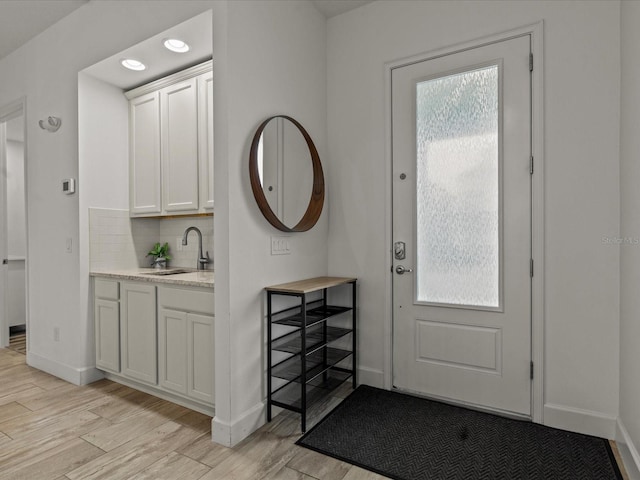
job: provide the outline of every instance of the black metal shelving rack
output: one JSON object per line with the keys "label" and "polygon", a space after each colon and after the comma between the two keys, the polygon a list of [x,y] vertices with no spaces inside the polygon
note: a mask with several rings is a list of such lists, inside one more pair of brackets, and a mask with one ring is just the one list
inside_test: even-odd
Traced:
{"label": "black metal shelving rack", "polygon": [[[318,277],[310,279],[267,287],[267,328],[268,332],[267,365],[267,422],[272,420],[272,406],[284,408],[301,414],[301,431],[306,432],[306,422],[307,410],[314,402],[326,396],[350,378],[355,389],[357,384],[356,371],[356,308],[357,304],[356,291],[356,278],[332,277]],[[351,285],[351,306],[328,305],[327,300],[328,289],[346,285]],[[273,296],[299,297],[299,304],[273,313]],[[331,325],[330,319],[347,312],[351,312],[351,328]],[[273,325],[282,325],[295,328],[273,339]],[[351,335],[351,349],[337,348],[334,342]],[[275,351],[291,355],[273,364],[273,351]],[[351,368],[342,368],[339,364],[350,357]],[[310,300],[308,295],[321,291],[321,298]],[[281,385],[273,390],[273,379],[280,379]]]}

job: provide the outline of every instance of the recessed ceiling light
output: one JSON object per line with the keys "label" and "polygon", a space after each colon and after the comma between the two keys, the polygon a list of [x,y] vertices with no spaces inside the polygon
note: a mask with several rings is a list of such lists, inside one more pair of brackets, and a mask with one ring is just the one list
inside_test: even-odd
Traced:
{"label": "recessed ceiling light", "polygon": [[123,66],[128,69],[136,71],[141,71],[146,69],[146,66],[141,62],[137,60],[133,59],[123,59],[121,62],[122,66]]}
{"label": "recessed ceiling light", "polygon": [[173,38],[164,40],[164,46],[171,51],[179,53],[183,53],[188,52],[190,48],[188,44],[181,40]]}

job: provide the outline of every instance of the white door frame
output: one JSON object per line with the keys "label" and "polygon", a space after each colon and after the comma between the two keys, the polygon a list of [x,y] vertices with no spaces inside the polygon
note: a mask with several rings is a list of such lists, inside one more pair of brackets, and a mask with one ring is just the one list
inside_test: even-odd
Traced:
{"label": "white door frame", "polygon": [[[26,237],[27,243],[26,247],[25,276],[25,310],[26,316],[25,321],[28,333],[29,315],[29,249],[28,202],[27,187],[28,183],[27,166],[28,151],[27,142],[27,128],[26,97],[23,97],[0,108],[0,125],[14,118],[21,116],[23,117],[24,143],[24,184],[25,206],[25,219]],[[4,311],[0,319],[0,348],[8,346],[9,342],[9,331],[7,315],[7,308],[6,303],[2,307]],[[4,282],[5,290],[7,285],[7,269],[2,269],[2,275],[5,276]],[[6,158],[0,158],[0,167],[5,168]],[[27,350],[29,350],[29,336],[27,332]],[[6,138],[3,134],[0,141],[6,142]],[[6,192],[6,186],[2,188],[3,196]],[[4,144],[0,150],[6,150]],[[0,222],[5,217],[0,215]],[[5,202],[5,197],[1,200]],[[5,235],[6,233],[6,223],[5,225]],[[3,157],[4,153],[0,152]]]}
{"label": "white door frame", "polygon": [[384,327],[384,388],[391,389],[393,384],[393,277],[391,269],[393,264],[392,253],[393,232],[392,213],[392,128],[391,120],[392,103],[392,70],[397,68],[524,35],[531,35],[531,50],[533,54],[534,64],[532,75],[531,125],[532,131],[532,152],[534,159],[534,172],[532,178],[531,220],[532,224],[532,257],[534,261],[534,275],[532,279],[531,346],[534,375],[531,392],[532,420],[536,423],[543,423],[544,391],[544,278],[545,274],[544,255],[544,153],[543,123],[544,115],[543,106],[543,21],[494,35],[386,63],[384,67],[385,73],[385,191],[385,236],[388,248],[385,252],[386,264],[390,266],[386,276],[385,310],[388,312]]}

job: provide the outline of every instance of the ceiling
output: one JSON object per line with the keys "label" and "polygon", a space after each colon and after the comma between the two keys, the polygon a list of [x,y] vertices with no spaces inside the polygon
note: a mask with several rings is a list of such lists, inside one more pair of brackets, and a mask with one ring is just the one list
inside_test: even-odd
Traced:
{"label": "ceiling", "polygon": [[[141,85],[209,59],[212,55],[212,13],[208,11],[168,29],[144,41],[86,68],[83,72],[125,90]],[[163,41],[168,38],[177,38],[186,42],[191,47],[188,53],[175,53],[164,48]],[[144,71],[131,71],[121,66],[121,59],[130,58],[143,62],[147,67]]]}
{"label": "ceiling", "polygon": [[75,10],[88,2],[87,0],[0,0],[0,60],[37,35]]}
{"label": "ceiling", "polygon": [[[78,8],[86,4],[90,0],[0,0],[0,60]],[[315,7],[328,18],[344,13],[369,3],[374,0],[311,0]]]}
{"label": "ceiling", "polygon": [[373,1],[374,0],[312,0],[312,2],[317,9],[325,15],[325,17],[330,18],[354,9]]}

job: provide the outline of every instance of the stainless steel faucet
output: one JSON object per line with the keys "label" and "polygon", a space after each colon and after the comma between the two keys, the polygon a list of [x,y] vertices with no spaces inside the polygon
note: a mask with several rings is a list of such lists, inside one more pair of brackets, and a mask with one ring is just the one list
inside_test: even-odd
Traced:
{"label": "stainless steel faucet", "polygon": [[189,232],[194,231],[198,234],[199,250],[199,254],[197,266],[197,270],[204,270],[206,264],[210,263],[210,259],[208,251],[206,253],[206,258],[203,254],[202,238],[202,234],[200,230],[195,226],[191,226],[186,229],[183,235],[182,241],[182,245],[188,245],[187,239]]}

